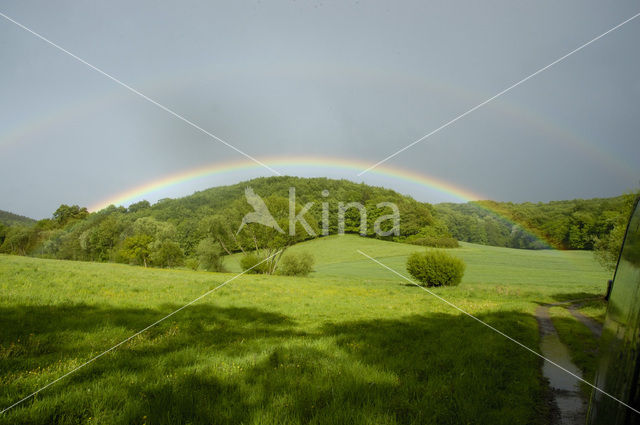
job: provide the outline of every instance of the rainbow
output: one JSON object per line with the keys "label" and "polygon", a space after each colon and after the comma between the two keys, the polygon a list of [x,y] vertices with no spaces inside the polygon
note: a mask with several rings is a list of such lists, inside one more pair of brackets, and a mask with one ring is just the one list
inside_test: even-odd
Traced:
{"label": "rainbow", "polygon": [[[124,205],[140,199],[144,196],[168,187],[206,177],[224,174],[232,171],[257,170],[262,168],[259,164],[247,159],[211,164],[171,174],[132,188],[96,203],[88,209],[93,212],[102,209],[110,205]],[[462,201],[467,201],[485,199],[481,194],[472,192],[435,177],[382,164],[374,169],[369,173],[381,176],[399,179],[434,189]],[[369,167],[370,163],[359,160],[316,156],[312,157],[302,157],[266,158],[260,161],[278,170],[293,167],[300,167],[325,169],[329,168],[353,171],[358,172]]]}
{"label": "rainbow", "polygon": [[[281,62],[270,67],[260,69],[260,73],[270,77],[300,82],[304,84],[325,82],[335,86],[340,85],[351,86],[359,84],[365,87],[385,87],[409,89],[418,97],[435,94],[461,101],[470,106],[495,94],[479,92],[452,82],[438,79],[421,69],[413,71],[391,67],[364,67],[350,62],[316,63]],[[118,89],[100,92],[92,97],[56,107],[42,114],[18,123],[15,127],[4,129],[0,136],[0,148],[3,154],[10,148],[16,148],[30,142],[39,142],[54,129],[119,105],[131,97],[131,93]],[[637,175],[629,158],[616,157],[583,134],[561,126],[549,117],[541,115],[530,109],[501,98],[486,107],[498,110],[502,117],[525,125],[529,128],[543,132],[547,139],[564,145],[628,179]],[[96,211],[111,204],[122,205],[166,188],[205,177],[229,175],[236,171],[249,170],[257,174],[259,166],[249,161],[242,161],[208,164],[161,177],[112,196],[93,205],[90,209]],[[147,80],[138,88],[152,97],[170,88],[174,90],[182,90],[194,82],[235,79],[241,73],[250,78],[256,71],[244,63],[230,64],[217,62],[194,68],[174,68]],[[398,179],[432,189],[461,201],[471,201],[487,198],[480,194],[426,174],[397,168],[383,164],[367,174]],[[356,160],[314,157],[267,158],[262,161],[276,168],[301,167],[320,169],[364,170],[371,164]],[[543,237],[528,229],[531,234],[544,241]],[[501,214],[484,207],[495,214],[512,222]]]}
{"label": "rainbow", "polygon": [[[262,166],[250,160],[241,160],[237,161],[210,164],[167,175],[162,177],[129,189],[96,203],[89,208],[92,213],[111,205],[125,205],[144,198],[144,197],[172,186],[212,176],[221,176],[227,173],[236,172],[245,172],[251,170],[263,171]],[[408,182],[431,189],[454,198],[458,201],[465,202],[488,199],[481,194],[461,187],[429,175],[383,164],[367,173],[377,176]],[[323,170],[335,169],[352,171],[355,177],[356,172],[368,168],[370,164],[360,160],[316,156],[312,157],[299,156],[301,157],[264,158],[260,161],[278,170],[285,170],[292,167]],[[498,211],[478,203],[479,207],[505,220],[514,225],[518,225],[531,235],[548,246],[554,246],[541,233],[515,222]]]}

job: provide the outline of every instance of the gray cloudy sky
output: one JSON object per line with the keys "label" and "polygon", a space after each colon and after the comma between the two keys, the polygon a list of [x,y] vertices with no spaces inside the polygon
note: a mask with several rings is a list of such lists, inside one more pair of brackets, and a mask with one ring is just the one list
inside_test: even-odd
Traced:
{"label": "gray cloudy sky", "polygon": [[[640,11],[638,1],[466,1],[393,2],[341,1],[175,2],[125,1],[92,2],[3,0],[0,11],[257,158],[309,156],[330,157],[374,163]],[[430,176],[495,200],[530,201],[616,195],[638,186],[640,179],[640,17],[428,139],[390,160],[388,166]],[[0,20],[0,208],[38,218],[49,216],[61,202],[91,206],[159,178],[198,167],[243,160],[236,152],[213,140],[1,17]],[[385,185],[425,201],[435,202],[456,199],[446,193],[374,172],[358,178],[358,170],[333,166],[311,168],[295,164],[281,167],[282,173],[339,177]],[[152,201],[165,196],[182,196],[203,188],[272,173],[263,168],[208,176],[144,195]]]}

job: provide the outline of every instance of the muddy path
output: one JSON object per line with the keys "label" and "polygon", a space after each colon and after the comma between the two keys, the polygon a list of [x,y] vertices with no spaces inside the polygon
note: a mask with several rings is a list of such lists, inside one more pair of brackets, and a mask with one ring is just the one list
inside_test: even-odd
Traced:
{"label": "muddy path", "polygon": [[569,312],[579,321],[592,331],[595,337],[599,339],[602,333],[602,329],[603,325],[591,318],[582,314],[578,309],[584,302],[577,302],[569,305],[568,308]]}
{"label": "muddy path", "polygon": [[[556,366],[546,359],[543,364],[543,375],[548,379],[550,388],[554,399],[554,405],[552,409],[552,424],[573,425],[584,424],[586,419],[586,412],[589,402],[584,398],[580,389],[579,380]],[[581,300],[541,305],[536,309],[536,318],[538,322],[541,340],[540,347],[542,355],[576,375],[582,378],[582,372],[571,360],[569,349],[561,341],[550,317],[549,308],[555,306],[566,305],[573,316],[587,327],[599,338],[603,327],[597,322],[581,314],[578,310]]]}

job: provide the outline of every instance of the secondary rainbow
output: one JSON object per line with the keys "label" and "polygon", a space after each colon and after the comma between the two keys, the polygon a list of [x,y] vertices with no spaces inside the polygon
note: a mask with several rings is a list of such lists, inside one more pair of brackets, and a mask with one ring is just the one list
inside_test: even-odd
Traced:
{"label": "secondary rainbow", "polygon": [[[268,71],[274,77],[312,81],[326,80],[351,84],[367,82],[377,87],[390,87],[404,86],[409,87],[417,93],[427,95],[435,93],[448,98],[458,98],[467,105],[489,97],[492,93],[480,92],[431,76],[427,78],[421,73],[413,73],[403,69],[388,70],[368,67],[361,68],[350,64],[340,63],[329,66],[321,63],[308,64],[282,63],[281,68],[261,71],[262,75]],[[563,127],[549,117],[540,115],[522,105],[501,99],[490,106],[503,114],[506,120],[516,120],[522,124],[545,133],[547,139],[566,146],[615,172],[628,179],[635,179],[635,168],[628,162],[629,158],[616,156],[575,130]],[[48,137],[53,128],[58,127],[64,128],[70,124],[114,108],[130,97],[131,93],[120,90],[103,92],[93,97],[76,102],[53,108],[43,115],[22,122],[0,133],[0,149],[4,150],[9,147]],[[243,72],[248,72],[243,64],[234,66],[226,65],[221,69],[218,63],[195,70],[187,69],[164,75],[159,75],[145,83],[144,91],[150,93],[160,93],[168,87],[182,86],[197,81],[232,78]]]}

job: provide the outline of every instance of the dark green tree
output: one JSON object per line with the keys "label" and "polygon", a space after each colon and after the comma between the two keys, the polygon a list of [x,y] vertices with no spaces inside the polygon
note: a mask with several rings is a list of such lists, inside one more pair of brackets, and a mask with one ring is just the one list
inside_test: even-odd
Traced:
{"label": "dark green tree", "polygon": [[70,220],[81,220],[87,217],[89,214],[86,207],[80,207],[76,205],[69,206],[63,203],[53,214],[53,219],[57,222],[59,226],[63,226],[67,224]]}
{"label": "dark green tree", "polygon": [[595,257],[601,265],[612,271],[615,269],[623,242],[625,233],[629,219],[636,201],[640,193],[640,192],[630,193],[624,195],[624,204],[616,218],[612,218],[612,227],[611,231],[602,237],[595,239],[594,248],[594,253]]}
{"label": "dark green tree", "polygon": [[131,204],[127,209],[128,213],[134,213],[145,210],[150,208],[151,205],[150,205],[149,201],[145,200],[143,200],[136,203]]}

